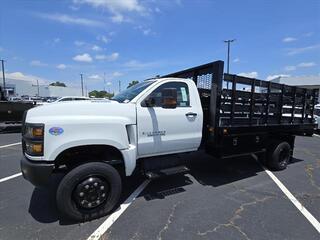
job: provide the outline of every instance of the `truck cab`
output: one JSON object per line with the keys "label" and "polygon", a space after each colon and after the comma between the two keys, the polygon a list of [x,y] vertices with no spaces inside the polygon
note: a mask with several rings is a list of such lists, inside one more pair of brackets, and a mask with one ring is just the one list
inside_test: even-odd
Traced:
{"label": "truck cab", "polygon": [[[155,156],[195,151],[199,148],[202,136],[203,113],[196,85],[191,79],[165,78],[149,80],[139,83],[115,96],[112,100],[94,100],[54,103],[29,110],[24,117],[23,134],[23,158],[21,162],[21,166],[24,177],[36,186],[43,186],[53,173],[65,168],[69,171],[76,170],[78,165],[95,164],[107,161],[109,167],[113,169],[112,174],[118,176],[118,172],[129,177],[135,169],[139,159]],[[83,219],[83,212],[76,211],[69,218]],[[98,207],[87,201],[77,209],[90,209],[89,205]],[[92,183],[103,186],[100,180]],[[103,202],[102,192],[98,202]],[[113,178],[119,180],[119,176]],[[65,196],[65,193],[58,196]],[[65,202],[64,198],[61,202]]]}

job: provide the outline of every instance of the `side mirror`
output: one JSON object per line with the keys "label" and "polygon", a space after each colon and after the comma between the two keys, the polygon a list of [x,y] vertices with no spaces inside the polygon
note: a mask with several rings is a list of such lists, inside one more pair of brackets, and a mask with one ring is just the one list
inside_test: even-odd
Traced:
{"label": "side mirror", "polygon": [[144,100],[144,106],[147,107],[154,107],[155,105],[155,99],[152,97],[150,97]]}
{"label": "side mirror", "polygon": [[177,92],[176,88],[165,88],[161,90],[162,96],[162,107],[164,108],[173,109],[177,107]]}

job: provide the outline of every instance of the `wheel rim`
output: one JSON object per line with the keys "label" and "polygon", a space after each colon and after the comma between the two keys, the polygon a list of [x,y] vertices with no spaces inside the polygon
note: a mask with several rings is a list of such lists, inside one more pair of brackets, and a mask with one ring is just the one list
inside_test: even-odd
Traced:
{"label": "wheel rim", "polygon": [[280,151],[279,158],[279,162],[281,166],[283,166],[287,164],[289,157],[289,151],[287,149],[283,149]]}
{"label": "wheel rim", "polygon": [[78,183],[75,188],[73,193],[73,197],[77,205],[81,208],[87,209],[91,209],[99,206],[103,204],[106,200],[109,194],[109,186],[107,182],[104,178],[97,176],[90,176]]}

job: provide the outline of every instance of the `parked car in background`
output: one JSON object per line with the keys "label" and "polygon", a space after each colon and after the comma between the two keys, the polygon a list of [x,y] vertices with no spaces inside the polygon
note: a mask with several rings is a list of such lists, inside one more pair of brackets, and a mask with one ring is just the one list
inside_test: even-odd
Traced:
{"label": "parked car in background", "polygon": [[320,132],[320,104],[317,104],[315,107],[315,113],[314,111],[315,121],[317,125],[317,131]]}
{"label": "parked car in background", "polygon": [[9,97],[8,100],[10,101],[17,102],[23,100],[19,97],[16,97],[12,96],[13,97]]}
{"label": "parked car in background", "polygon": [[53,102],[58,102],[73,101],[86,100],[90,100],[90,98],[89,97],[79,96],[64,96],[66,97],[62,97],[58,99],[55,101]]}

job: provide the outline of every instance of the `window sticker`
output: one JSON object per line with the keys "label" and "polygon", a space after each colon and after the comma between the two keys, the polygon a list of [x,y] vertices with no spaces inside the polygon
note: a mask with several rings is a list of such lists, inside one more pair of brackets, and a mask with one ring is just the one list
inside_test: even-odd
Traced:
{"label": "window sticker", "polygon": [[183,102],[187,102],[188,101],[187,97],[186,88],[184,87],[182,87],[180,88],[182,96],[182,100]]}

